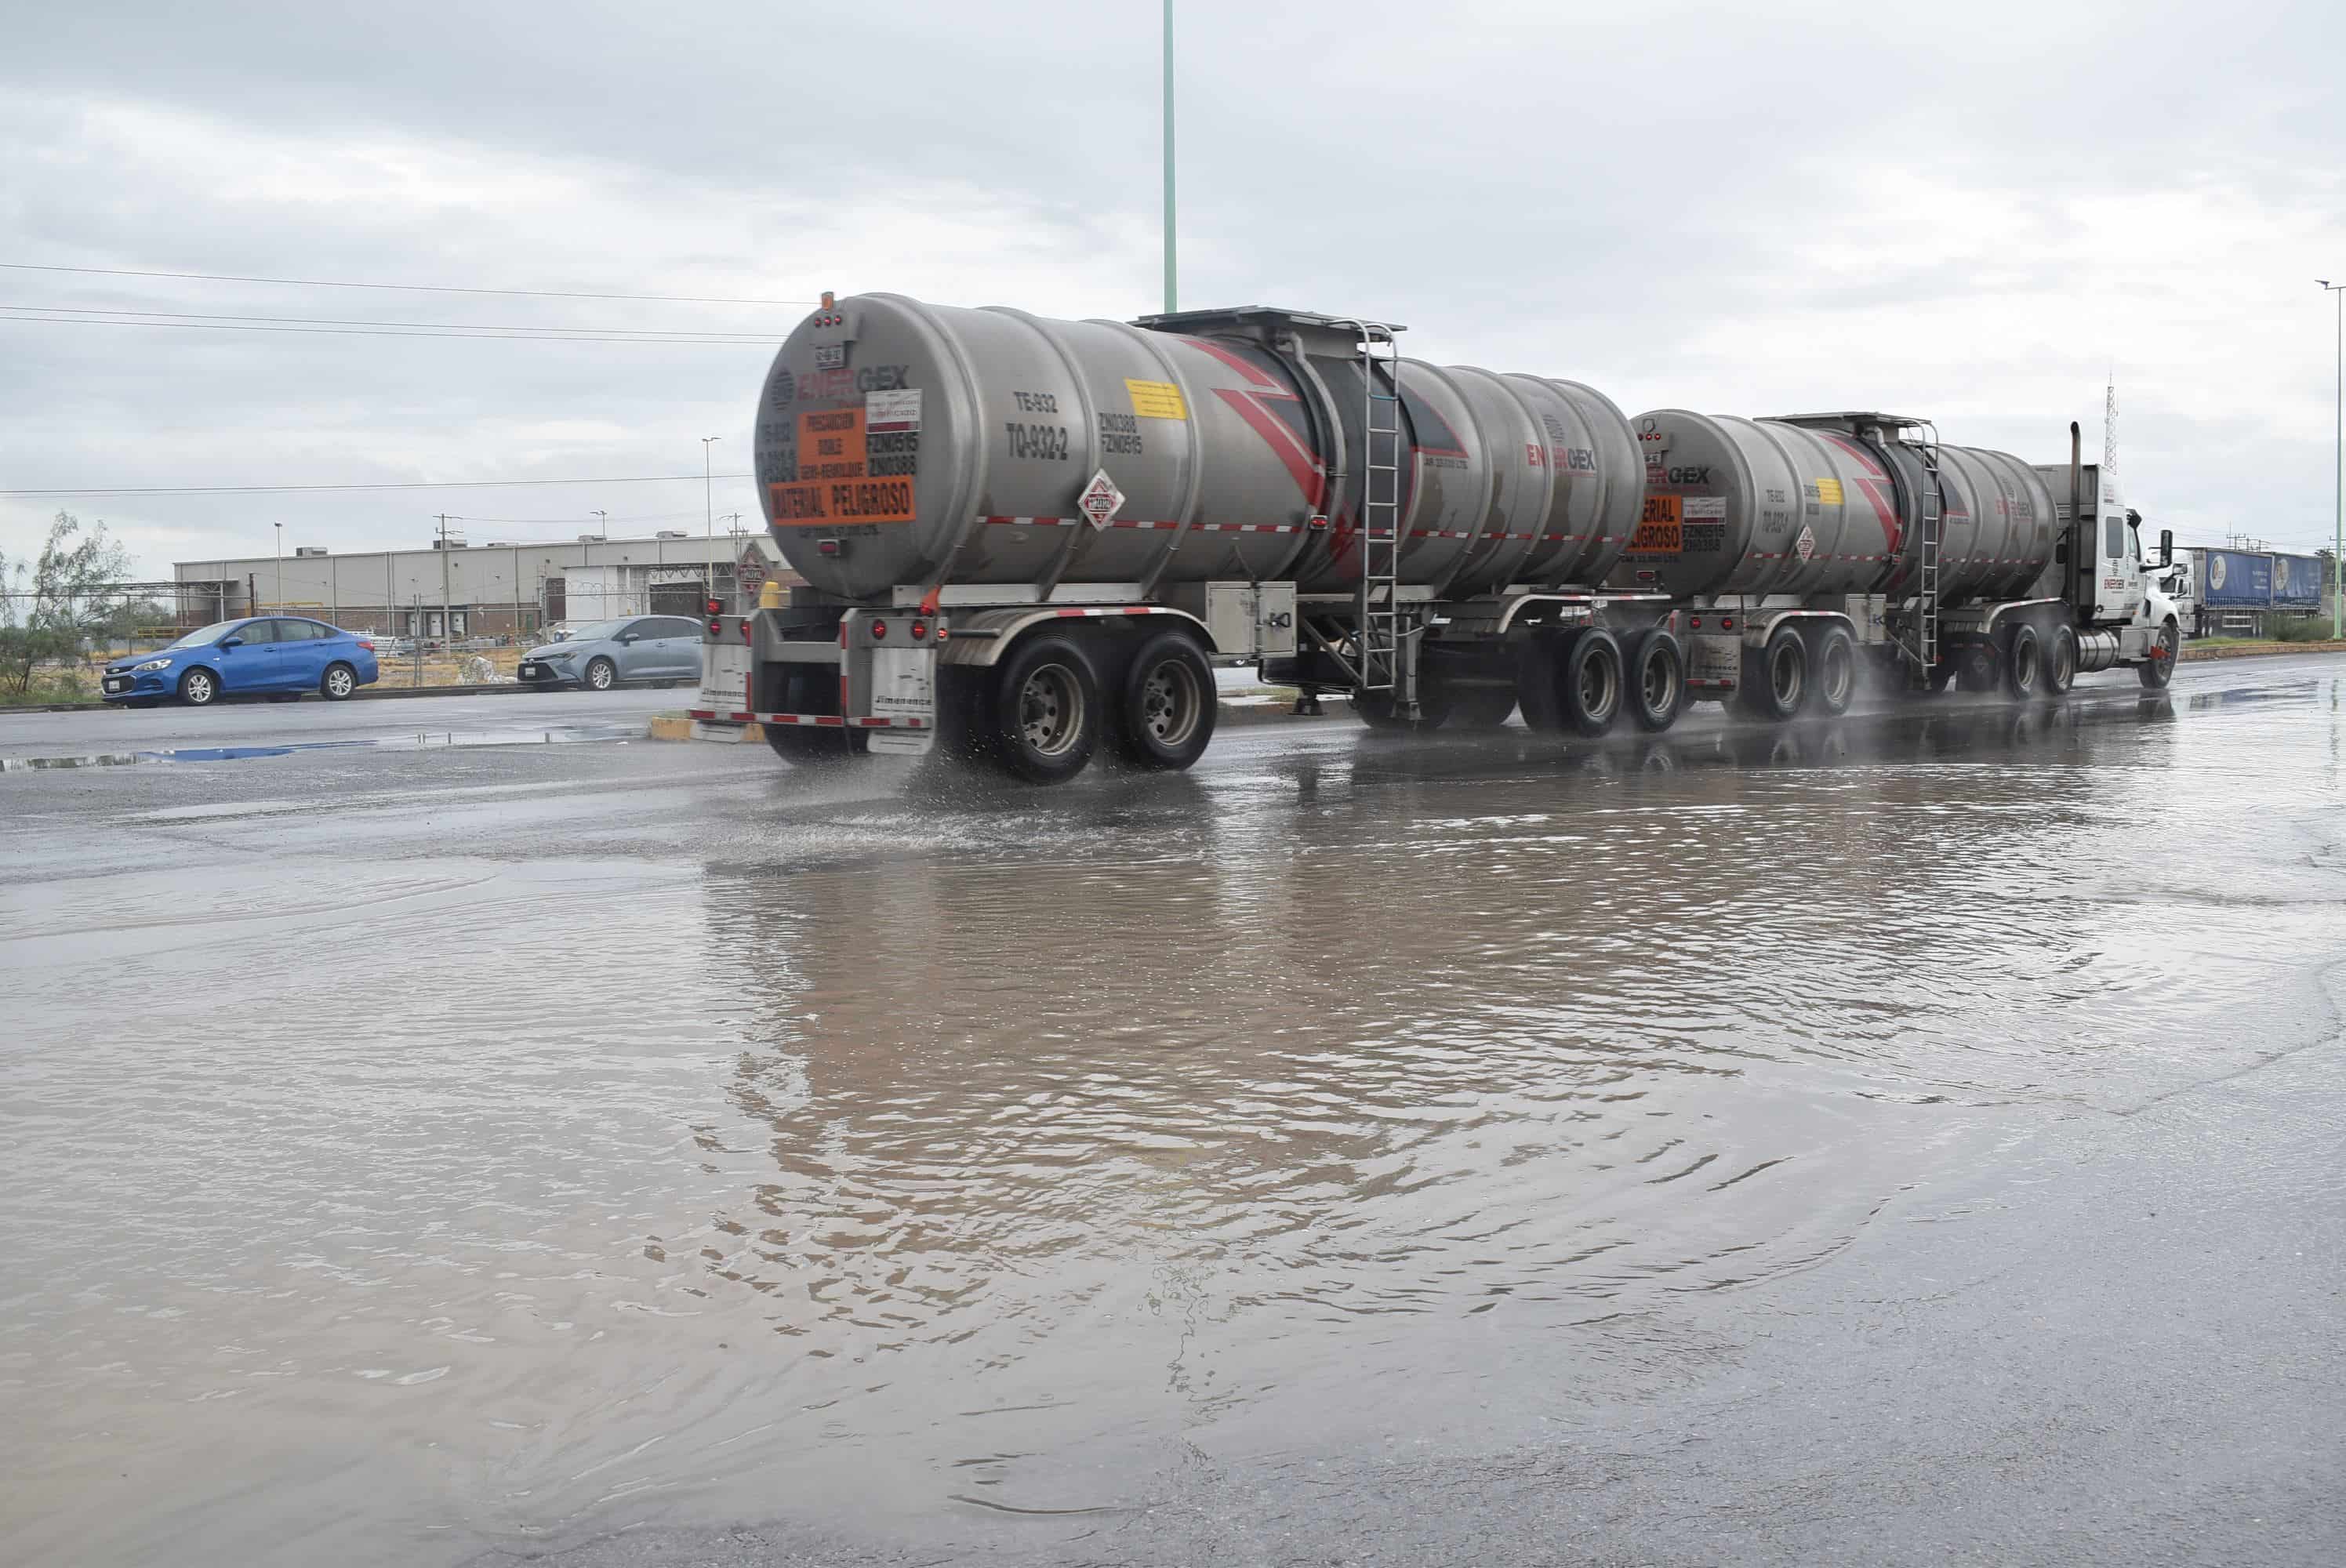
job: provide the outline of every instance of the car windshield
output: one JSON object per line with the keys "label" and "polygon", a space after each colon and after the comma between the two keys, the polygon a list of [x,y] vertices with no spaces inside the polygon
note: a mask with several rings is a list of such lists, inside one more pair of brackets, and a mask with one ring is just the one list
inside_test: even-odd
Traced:
{"label": "car windshield", "polygon": [[207,646],[214,643],[233,629],[244,624],[241,620],[217,623],[187,634],[168,647],[175,648],[182,648]]}
{"label": "car windshield", "polygon": [[582,625],[570,631],[563,640],[571,641],[588,641],[615,637],[637,617],[633,616]]}

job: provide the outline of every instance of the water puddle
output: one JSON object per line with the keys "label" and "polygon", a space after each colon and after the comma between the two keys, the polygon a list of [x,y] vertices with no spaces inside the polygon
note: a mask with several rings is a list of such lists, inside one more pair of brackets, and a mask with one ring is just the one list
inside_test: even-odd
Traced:
{"label": "water puddle", "polygon": [[421,731],[413,734],[261,745],[169,748],[131,751],[0,759],[0,772],[52,770],[129,765],[147,762],[186,763],[231,762],[283,757],[296,753],[337,750],[418,750],[536,745],[566,745],[620,742],[644,738],[640,725],[624,723],[597,724],[465,731]]}

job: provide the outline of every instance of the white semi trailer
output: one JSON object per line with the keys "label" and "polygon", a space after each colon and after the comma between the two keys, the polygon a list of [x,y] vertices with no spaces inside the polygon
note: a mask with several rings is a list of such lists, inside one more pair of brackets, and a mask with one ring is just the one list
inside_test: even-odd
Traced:
{"label": "white semi trailer", "polygon": [[773,750],[795,761],[944,748],[1039,783],[1074,777],[1105,744],[1143,767],[1186,768],[1212,737],[1216,665],[1247,664],[1301,689],[1307,708],[1335,690],[1380,727],[1497,726],[1518,709],[1534,728],[1598,736],[1621,720],[1666,730],[1689,700],[1731,700],[1773,721],[1845,711],[1868,665],[1920,696],[1954,683],[2026,697],[2060,696],[2078,671],[2132,664],[2151,687],[2168,680],[2180,634],[2127,518],[2072,442],[2067,465],[2034,468],[2003,453],[1941,444],[1927,422],[1861,412],[1752,421],[1663,410],[1631,418],[1583,383],[1402,359],[1393,326],[1260,307],[1081,323],[876,295],[824,300],[778,351],[757,412],[756,474],[768,526],[806,585],[743,616],[709,605],[700,723],[760,727]]}

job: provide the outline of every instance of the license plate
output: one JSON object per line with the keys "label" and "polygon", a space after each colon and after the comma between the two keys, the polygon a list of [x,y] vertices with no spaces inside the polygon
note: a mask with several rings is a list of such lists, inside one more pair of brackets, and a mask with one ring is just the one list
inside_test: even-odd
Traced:
{"label": "license plate", "polygon": [[131,683],[128,677],[107,677],[104,682],[104,689],[108,692],[117,692],[128,688]]}
{"label": "license plate", "polygon": [[543,674],[543,667],[534,663],[525,663],[519,667],[519,673],[522,677],[536,678]]}

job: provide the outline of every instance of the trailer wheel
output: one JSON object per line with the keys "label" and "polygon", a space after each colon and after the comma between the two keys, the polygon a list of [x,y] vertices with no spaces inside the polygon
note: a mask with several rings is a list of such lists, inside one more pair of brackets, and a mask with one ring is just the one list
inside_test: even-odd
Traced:
{"label": "trailer wheel", "polygon": [[1543,631],[1533,633],[1520,655],[1516,677],[1518,701],[1527,727],[1537,733],[1556,734],[1566,729],[1559,692],[1560,673],[1566,657],[1586,628],[1574,627],[1556,633]]}
{"label": "trailer wheel", "polygon": [[2004,653],[2004,678],[2007,690],[2014,701],[2028,701],[2039,695],[2043,674],[2042,642],[2035,627],[2025,623],[2014,627],[2008,639]]}
{"label": "trailer wheel", "polygon": [[2141,685],[2145,689],[2164,690],[2171,681],[2179,643],[2178,623],[2172,616],[2164,621],[2153,643],[2149,657],[2137,668]]}
{"label": "trailer wheel", "polygon": [[1846,713],[1856,693],[1858,674],[1856,643],[1848,629],[1837,624],[1827,623],[1818,634],[1810,651],[1810,677],[1804,700],[1817,712],[1835,718]]}
{"label": "trailer wheel", "polygon": [[865,754],[869,741],[869,730],[839,727],[761,724],[760,728],[770,750],[778,757],[796,766],[809,766],[844,760]]}
{"label": "trailer wheel", "polygon": [[1748,712],[1770,722],[1785,722],[1799,714],[1809,683],[1809,659],[1806,641],[1794,625],[1780,625],[1760,650],[1747,650],[1739,693]]}
{"label": "trailer wheel", "polygon": [[1448,708],[1447,722],[1454,727],[1467,729],[1490,730],[1502,728],[1515,712],[1518,703],[1517,694],[1511,687],[1472,687],[1445,693]]}
{"label": "trailer wheel", "polygon": [[1638,728],[1650,733],[1669,729],[1680,714],[1686,696],[1684,651],[1678,640],[1666,627],[1655,626],[1643,631],[1630,643],[1627,665],[1627,681],[1631,714]]}
{"label": "trailer wheel", "polygon": [[1572,642],[1559,666],[1556,693],[1564,723],[1581,736],[1595,738],[1607,733],[1618,717],[1623,704],[1623,663],[1620,645],[1608,630],[1588,627]]}
{"label": "trailer wheel", "polygon": [[984,739],[991,758],[1014,777],[1034,783],[1051,784],[1072,779],[1087,764],[1100,737],[1102,703],[1093,663],[1079,645],[1062,635],[1041,635],[1021,644],[999,665]]}
{"label": "trailer wheel", "polygon": [[1352,710],[1372,728],[1382,730],[1431,730],[1441,728],[1452,716],[1452,697],[1438,683],[1421,678],[1418,692],[1419,717],[1413,723],[1395,716],[1395,696],[1392,690],[1354,691],[1349,696]]}
{"label": "trailer wheel", "polygon": [[1179,770],[1194,763],[1209,744],[1214,730],[1219,703],[1212,667],[1193,636],[1169,628],[1147,638],[1131,659],[1124,681],[1117,728],[1119,749],[1137,766]]}
{"label": "trailer wheel", "polygon": [[[760,727],[770,749],[779,758],[796,766],[809,766],[848,759],[865,754],[870,738],[868,730],[840,726],[765,724]],[[810,666],[787,666],[778,710],[811,716],[837,714],[839,710],[838,682],[827,668]]]}
{"label": "trailer wheel", "polygon": [[2063,625],[2055,626],[2045,657],[2045,695],[2057,698],[2066,695],[2073,686],[2077,671],[2079,647],[2074,627]]}

